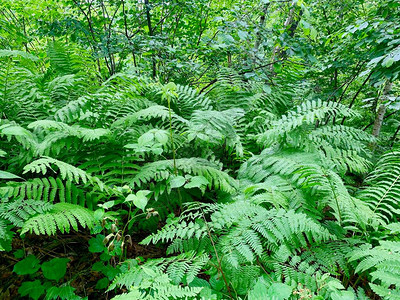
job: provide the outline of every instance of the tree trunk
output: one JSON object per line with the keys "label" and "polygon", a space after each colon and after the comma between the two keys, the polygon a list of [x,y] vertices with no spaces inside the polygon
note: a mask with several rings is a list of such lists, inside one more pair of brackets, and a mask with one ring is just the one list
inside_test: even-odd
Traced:
{"label": "tree trunk", "polygon": [[[301,9],[299,13],[299,18],[295,19],[295,11],[297,6],[295,2],[294,1],[287,17],[283,27],[288,28],[289,26],[289,37],[293,37],[300,21],[303,12]],[[285,53],[285,51],[282,52],[281,47],[277,46],[276,46],[273,51],[272,56],[272,62],[276,61],[277,60],[282,57]],[[273,65],[271,65],[271,69],[273,72]]]}
{"label": "tree trunk", "polygon": [[379,108],[376,116],[372,133],[373,136],[377,138],[379,136],[381,129],[383,121],[384,116],[386,111],[386,107],[385,104],[381,104]]}
{"label": "tree trunk", "polygon": [[[151,22],[150,8],[148,0],[144,0],[146,13],[147,22],[149,31],[149,35],[152,37],[154,34]],[[153,52],[152,59],[152,77],[155,78],[156,76],[156,65],[155,56]]]}
{"label": "tree trunk", "polygon": [[[384,118],[386,111],[386,105],[385,100],[387,100],[387,99],[392,87],[392,83],[388,81],[386,81],[382,96],[382,101],[379,107],[376,115],[372,132],[372,134],[375,138],[379,137]],[[375,141],[372,145],[374,149],[376,145],[376,142]]]}
{"label": "tree trunk", "polygon": [[264,27],[266,15],[269,7],[270,5],[270,3],[266,3],[264,6],[261,17],[260,18],[259,28],[256,35],[256,39],[254,47],[254,50],[257,51],[261,42],[261,29]]}

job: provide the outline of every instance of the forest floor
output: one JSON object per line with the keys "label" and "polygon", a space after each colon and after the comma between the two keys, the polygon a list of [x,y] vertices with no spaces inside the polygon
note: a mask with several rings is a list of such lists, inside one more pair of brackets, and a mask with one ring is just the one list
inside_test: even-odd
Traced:
{"label": "forest floor", "polygon": [[[96,289],[96,283],[105,276],[99,272],[92,269],[94,264],[101,261],[99,254],[88,252],[88,241],[92,236],[87,232],[81,232],[68,235],[63,235],[62,238],[57,236],[44,236],[28,235],[23,239],[16,237],[13,241],[13,249],[19,249],[24,250],[26,255],[33,254],[42,261],[44,261],[54,258],[68,258],[70,261],[67,266],[67,276],[65,280],[71,286],[76,289],[76,294],[88,297],[88,299],[109,299],[115,296],[114,292],[104,292],[104,289]],[[13,272],[13,267],[20,259],[15,258],[11,252],[0,252],[0,300],[21,299],[18,289],[24,281],[37,280],[43,281],[43,276],[37,272],[32,275],[18,275]],[[145,246],[138,244],[143,238],[142,234],[132,238],[132,244],[126,245],[126,259],[138,257],[149,258],[163,257],[165,254],[165,249],[159,248],[152,246]],[[111,266],[117,262],[110,261]],[[62,281],[59,285],[63,285]]]}

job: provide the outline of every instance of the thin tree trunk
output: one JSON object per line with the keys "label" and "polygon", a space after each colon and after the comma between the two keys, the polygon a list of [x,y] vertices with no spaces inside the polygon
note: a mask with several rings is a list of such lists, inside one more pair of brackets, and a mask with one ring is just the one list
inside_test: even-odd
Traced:
{"label": "thin tree trunk", "polygon": [[[149,35],[152,37],[154,34],[151,22],[150,8],[148,0],[144,0],[145,4],[146,14],[147,22],[149,31]],[[152,77],[155,78],[156,76],[156,63],[154,54],[153,52],[152,59]]]}
{"label": "thin tree trunk", "polygon": [[[352,99],[349,105],[349,108],[352,108],[353,104],[354,106],[355,101],[362,90],[366,84],[369,80],[373,73],[373,71],[371,71],[367,77],[361,85]],[[341,125],[343,125],[346,119],[346,116],[344,116],[341,122]],[[340,104],[340,101],[339,102]]]}
{"label": "thin tree trunk", "polygon": [[[386,81],[382,96],[382,100],[383,100],[379,107],[376,115],[372,132],[372,134],[375,138],[379,137],[384,118],[386,111],[386,104],[384,103],[386,99],[387,99],[392,87],[392,83],[390,81]],[[377,143],[373,143],[373,148],[375,148],[376,144]]]}
{"label": "thin tree trunk", "polygon": [[[295,19],[295,12],[297,5],[294,0],[291,9],[290,8],[289,14],[285,21],[284,26],[286,28],[290,26],[289,31],[289,37],[293,37],[300,21],[303,12],[302,9],[299,13],[299,18]],[[276,46],[273,51],[272,56],[272,62],[282,57],[284,53],[279,46]],[[271,71],[273,71],[273,65],[271,65]]]}
{"label": "thin tree trunk", "polygon": [[392,146],[393,148],[396,138],[396,137],[400,130],[400,124],[397,128],[397,129],[394,134],[392,138],[391,148]]}
{"label": "thin tree trunk", "polygon": [[377,138],[379,136],[381,129],[383,121],[384,116],[386,112],[386,106],[387,105],[381,104],[378,109],[376,116],[372,133],[373,136]]}
{"label": "thin tree trunk", "polygon": [[270,5],[270,3],[266,3],[264,6],[261,17],[260,16],[259,28],[256,35],[256,39],[254,47],[254,50],[257,51],[261,42],[261,29],[264,27],[266,15],[269,7]]}

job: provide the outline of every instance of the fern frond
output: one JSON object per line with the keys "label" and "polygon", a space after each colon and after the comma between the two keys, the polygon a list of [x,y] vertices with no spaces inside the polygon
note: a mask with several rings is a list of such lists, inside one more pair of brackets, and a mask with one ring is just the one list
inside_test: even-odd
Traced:
{"label": "fern frond", "polygon": [[377,213],[388,223],[394,214],[398,214],[399,210],[400,188],[400,152],[396,151],[397,152],[391,152],[384,154],[378,162],[373,170],[367,177],[365,180],[365,187],[361,189],[357,195],[358,198],[368,203],[373,211]]}
{"label": "fern frond", "polygon": [[54,171],[51,166],[53,164],[57,166],[60,172],[61,178],[65,180],[65,179],[79,183],[81,180],[84,184],[92,180],[92,177],[83,170],[75,167],[69,164],[50,157],[43,157],[29,164],[24,167],[24,174],[29,172],[36,173],[40,173],[44,175],[47,173],[48,169]]}
{"label": "fern frond", "polygon": [[10,141],[13,136],[25,149],[29,149],[33,151],[38,144],[38,142],[37,138],[33,133],[26,129],[18,125],[13,122],[9,122],[2,125],[0,125],[0,136],[7,136],[8,140]]}
{"label": "fern frond", "polygon": [[38,57],[24,51],[14,50],[1,49],[0,52],[0,57],[20,57],[33,61],[37,61],[38,59]]}
{"label": "fern frond", "polygon": [[[307,248],[308,241],[318,243],[334,238],[327,230],[304,214],[295,213],[294,211],[274,210],[269,211],[259,207],[257,214],[247,215],[242,219],[237,219],[226,235],[220,240],[222,252],[226,254],[226,259],[234,266],[238,267],[240,258],[244,258],[247,262],[254,262],[257,256],[261,257],[266,249],[271,252],[282,251],[279,246],[284,245],[289,253],[294,253],[296,249]],[[227,226],[231,227],[230,222],[226,224],[223,216],[218,212],[218,219],[216,218],[217,212],[212,217],[213,221],[223,228]],[[230,210],[229,206],[224,209]]]}
{"label": "fern frond", "polygon": [[71,61],[70,54],[67,48],[64,44],[57,42],[53,42],[48,44],[47,54],[50,59],[50,64],[53,69],[57,72],[61,74],[71,74],[73,71],[71,67],[72,65]]}
{"label": "fern frond", "polygon": [[[170,278],[155,267],[147,266],[138,266],[137,263],[127,261],[126,263],[130,264],[130,270],[117,276],[110,286],[108,290],[111,290],[117,287],[125,287],[129,290],[138,291],[140,292],[135,294],[140,294],[143,298],[140,299],[163,299],[167,300],[172,298],[175,299],[186,299],[196,297],[203,288],[174,285]],[[131,296],[133,293],[128,293],[125,297]],[[121,299],[117,297],[114,299]]]}
{"label": "fern frond", "polygon": [[55,112],[54,117],[56,121],[65,122],[72,122],[78,120],[88,109],[87,105],[90,100],[90,98],[86,96],[83,96],[79,98],[79,99],[68,102],[66,105],[60,108]]}
{"label": "fern frond", "polygon": [[13,224],[13,225],[18,227],[22,227],[25,221],[31,217],[39,214],[43,214],[53,209],[53,205],[51,203],[35,200],[29,200],[20,199],[12,201],[4,201],[0,202],[0,218],[7,220]]}
{"label": "fern frond", "polygon": [[371,280],[370,285],[374,292],[386,299],[397,299],[400,294],[400,242],[390,241],[384,241],[382,239],[379,243],[380,245],[372,248],[371,245],[365,245],[359,249],[351,252],[349,256],[349,261],[359,261],[359,262],[355,270],[356,273],[362,273],[368,271]]}
{"label": "fern frond", "polygon": [[37,234],[38,235],[42,234],[53,235],[59,230],[63,233],[69,233],[71,228],[77,231],[79,223],[84,228],[93,228],[96,222],[92,211],[77,205],[65,203],[56,203],[50,211],[41,214],[30,218],[23,224],[21,234],[28,232]]}
{"label": "fern frond", "polygon": [[[148,121],[155,118],[160,119],[165,122],[169,117],[169,110],[167,107],[159,105],[154,105],[136,112],[133,114],[128,115],[116,121],[112,124],[111,128],[116,128],[121,126],[128,127],[139,121]],[[188,123],[188,121],[180,116],[173,112],[171,115],[173,120],[172,121],[176,128],[182,127]]]}
{"label": "fern frond", "polygon": [[57,178],[51,177],[47,177],[43,178],[35,178],[31,180],[22,182],[8,182],[6,186],[0,187],[0,197],[4,197],[14,199],[26,199],[39,200],[52,203],[57,202],[64,202],[81,205],[90,208],[94,208],[98,200],[96,194],[80,187],[70,181],[63,182],[58,176]]}
{"label": "fern frond", "polygon": [[67,136],[75,136],[82,139],[84,143],[85,142],[90,141],[97,140],[101,138],[110,134],[110,132],[108,129],[100,128],[93,129],[87,128],[82,127],[78,125],[74,125],[70,126],[64,123],[51,120],[41,120],[30,123],[28,126],[29,129],[33,129],[35,130],[42,129],[50,133],[52,130],[56,130],[57,134],[60,135],[63,133]]}
{"label": "fern frond", "polygon": [[[304,102],[296,108],[296,110],[289,111],[287,114],[282,116],[281,119],[272,122],[272,128],[264,133],[262,133],[257,136],[257,142],[264,146],[270,146],[273,142],[281,141],[298,144],[298,141],[293,141],[290,139],[298,139],[302,137],[296,137],[299,133],[295,130],[303,126],[313,126],[317,120],[323,120],[327,117],[325,116],[338,115],[349,117],[354,117],[358,115],[346,106],[335,102],[323,102],[319,99],[317,100]],[[289,134],[289,138],[285,137]]]}
{"label": "fern frond", "polygon": [[190,120],[188,132],[188,140],[197,139],[212,144],[218,145],[225,142],[227,146],[236,149],[237,155],[242,157],[243,153],[243,147],[241,143],[240,138],[235,128],[238,119],[244,115],[244,111],[241,109],[231,109],[224,111],[194,111]]}

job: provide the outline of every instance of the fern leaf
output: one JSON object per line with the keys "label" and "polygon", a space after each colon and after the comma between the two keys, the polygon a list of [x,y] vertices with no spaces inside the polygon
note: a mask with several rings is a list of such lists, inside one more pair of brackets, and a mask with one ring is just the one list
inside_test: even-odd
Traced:
{"label": "fern leaf", "polygon": [[54,235],[59,230],[63,233],[69,233],[71,228],[78,231],[78,223],[84,228],[93,228],[96,222],[92,212],[89,210],[78,205],[63,203],[59,203],[54,205],[51,211],[30,218],[23,224],[21,234],[28,232],[38,234]]}

